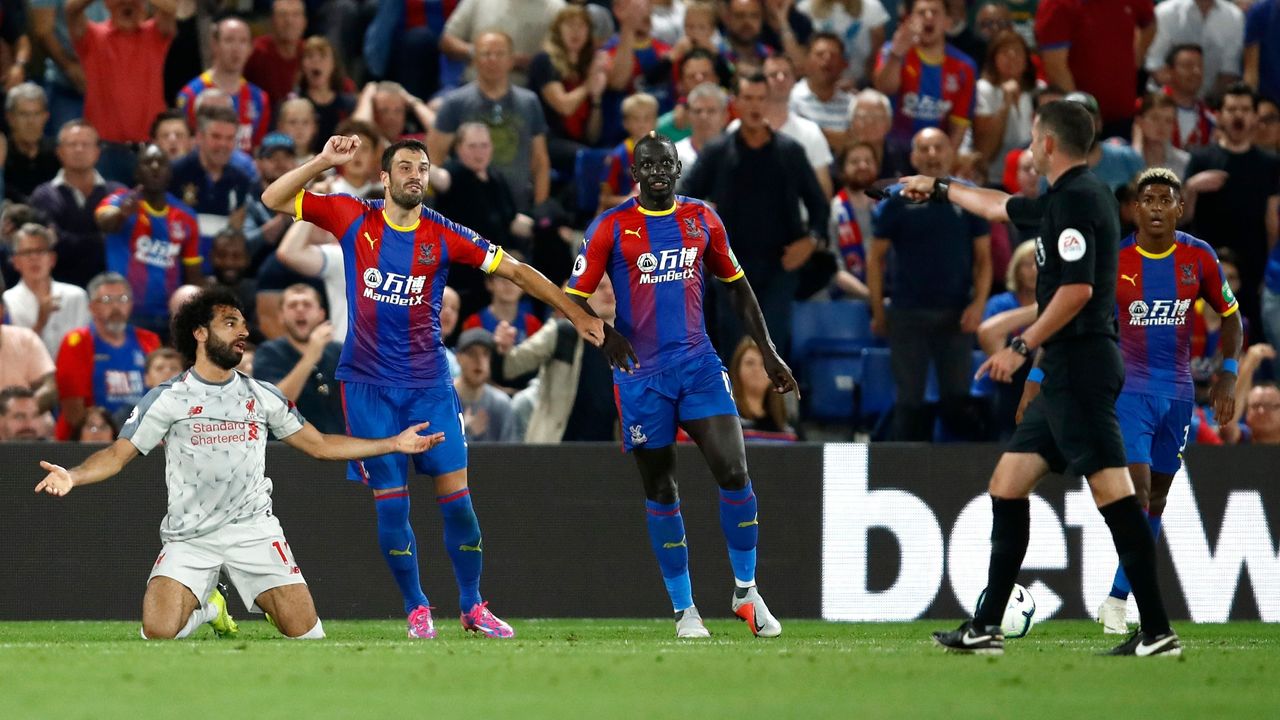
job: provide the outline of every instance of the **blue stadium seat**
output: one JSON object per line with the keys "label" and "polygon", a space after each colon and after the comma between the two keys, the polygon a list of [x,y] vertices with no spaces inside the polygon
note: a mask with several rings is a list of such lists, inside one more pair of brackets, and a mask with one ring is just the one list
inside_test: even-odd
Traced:
{"label": "blue stadium seat", "polygon": [[611,151],[610,149],[584,148],[578,151],[575,157],[574,174],[574,196],[579,215],[589,218],[595,215],[599,203],[600,183],[605,179],[605,160]]}
{"label": "blue stadium seat", "polygon": [[817,353],[827,351],[852,352],[873,344],[874,339],[870,329],[870,313],[867,303],[859,301],[838,301],[824,302],[793,302],[792,311],[791,350],[792,358],[798,363]]}
{"label": "blue stadium seat", "polygon": [[824,352],[810,358],[807,369],[810,382],[805,396],[808,403],[808,417],[821,421],[851,423],[857,419],[856,387],[861,381],[863,360],[861,350],[848,352],[840,351]]}
{"label": "blue stadium seat", "polygon": [[858,419],[861,424],[869,424],[887,415],[894,406],[896,395],[893,379],[890,353],[887,348],[871,347],[862,350],[861,380],[858,386]]}

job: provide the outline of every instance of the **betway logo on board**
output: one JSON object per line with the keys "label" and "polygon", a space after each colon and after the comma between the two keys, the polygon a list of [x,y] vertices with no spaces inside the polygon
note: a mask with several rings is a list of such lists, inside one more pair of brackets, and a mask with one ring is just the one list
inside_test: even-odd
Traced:
{"label": "betway logo on board", "polygon": [[[986,583],[990,543],[991,509],[985,486],[953,517],[941,516],[918,496],[900,488],[868,488],[870,451],[866,444],[829,444],[824,447],[822,615],[825,619],[847,621],[906,621],[924,615],[946,589],[969,614]],[[1229,491],[1215,543],[1210,541],[1185,468],[1175,478],[1165,511],[1162,544],[1166,542],[1191,619],[1196,622],[1227,622],[1236,593],[1251,591],[1262,621],[1280,622],[1280,562],[1260,492],[1253,490]],[[1068,542],[1078,534],[1080,545],[1078,572],[1066,573],[1078,587],[1052,587],[1038,580],[1028,586],[1037,601],[1037,619],[1049,619],[1062,607],[1062,594],[1079,594],[1091,615],[1109,591],[1117,560],[1111,537],[1084,480],[1079,478],[1066,494],[1062,517],[1048,502],[1034,494],[1031,499],[1031,538],[1021,576],[1024,580],[1040,572],[1069,570]],[[868,556],[868,531],[873,527],[893,534],[898,546],[898,576],[887,589],[868,589],[869,564],[886,560]]]}

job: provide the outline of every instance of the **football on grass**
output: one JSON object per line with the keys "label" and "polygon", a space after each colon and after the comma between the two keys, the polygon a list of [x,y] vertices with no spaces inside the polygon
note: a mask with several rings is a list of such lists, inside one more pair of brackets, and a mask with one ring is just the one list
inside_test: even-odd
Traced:
{"label": "football on grass", "polygon": [[[1030,592],[1020,584],[1015,584],[1005,607],[1002,623],[1002,628],[1006,638],[1019,638],[1025,636],[1034,624],[1034,617],[1036,610],[1036,603]],[[985,588],[980,594],[975,608],[980,607],[986,595]]]}

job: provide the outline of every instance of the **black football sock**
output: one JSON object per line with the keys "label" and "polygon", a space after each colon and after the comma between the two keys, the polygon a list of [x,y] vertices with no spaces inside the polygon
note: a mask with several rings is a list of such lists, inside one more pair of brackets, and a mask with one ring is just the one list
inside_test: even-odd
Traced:
{"label": "black football sock", "polygon": [[1135,495],[1131,495],[1099,508],[1110,529],[1119,558],[1139,609],[1141,626],[1145,633],[1152,636],[1170,632],[1169,621],[1158,586],[1154,538]]}
{"label": "black football sock", "polygon": [[1027,550],[1029,539],[1029,498],[1005,499],[992,497],[993,520],[991,538],[991,552],[986,592],[983,600],[974,617],[975,625],[1001,625],[1006,605]]}

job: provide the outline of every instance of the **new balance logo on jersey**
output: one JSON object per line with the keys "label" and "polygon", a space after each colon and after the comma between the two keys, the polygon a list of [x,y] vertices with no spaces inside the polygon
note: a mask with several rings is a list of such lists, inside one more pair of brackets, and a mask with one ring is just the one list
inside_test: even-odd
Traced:
{"label": "new balance logo on jersey", "polygon": [[188,417],[193,417],[199,415],[203,412],[203,405],[197,405],[192,407],[188,411]]}
{"label": "new balance logo on jersey", "polygon": [[1132,275],[1126,275],[1122,274],[1120,275],[1121,279],[1129,282],[1132,286],[1136,287],[1136,280],[1139,276],[1137,272]]}
{"label": "new balance logo on jersey", "polygon": [[372,267],[365,270],[362,277],[365,287],[362,294],[365,298],[384,303],[403,306],[417,306],[426,302],[426,296],[422,293],[427,276],[408,276],[398,273],[384,272]]}
{"label": "new balance logo on jersey", "polygon": [[1186,315],[1191,305],[1191,299],[1181,300],[1156,300],[1150,306],[1143,300],[1132,301],[1128,308],[1130,317],[1129,324],[1133,326],[1179,326],[1186,323]]}
{"label": "new balance logo on jersey", "polygon": [[639,283],[643,285],[690,279],[696,272],[695,268],[698,258],[698,247],[684,247],[662,250],[657,254],[645,252],[638,257],[636,264],[641,273]]}

